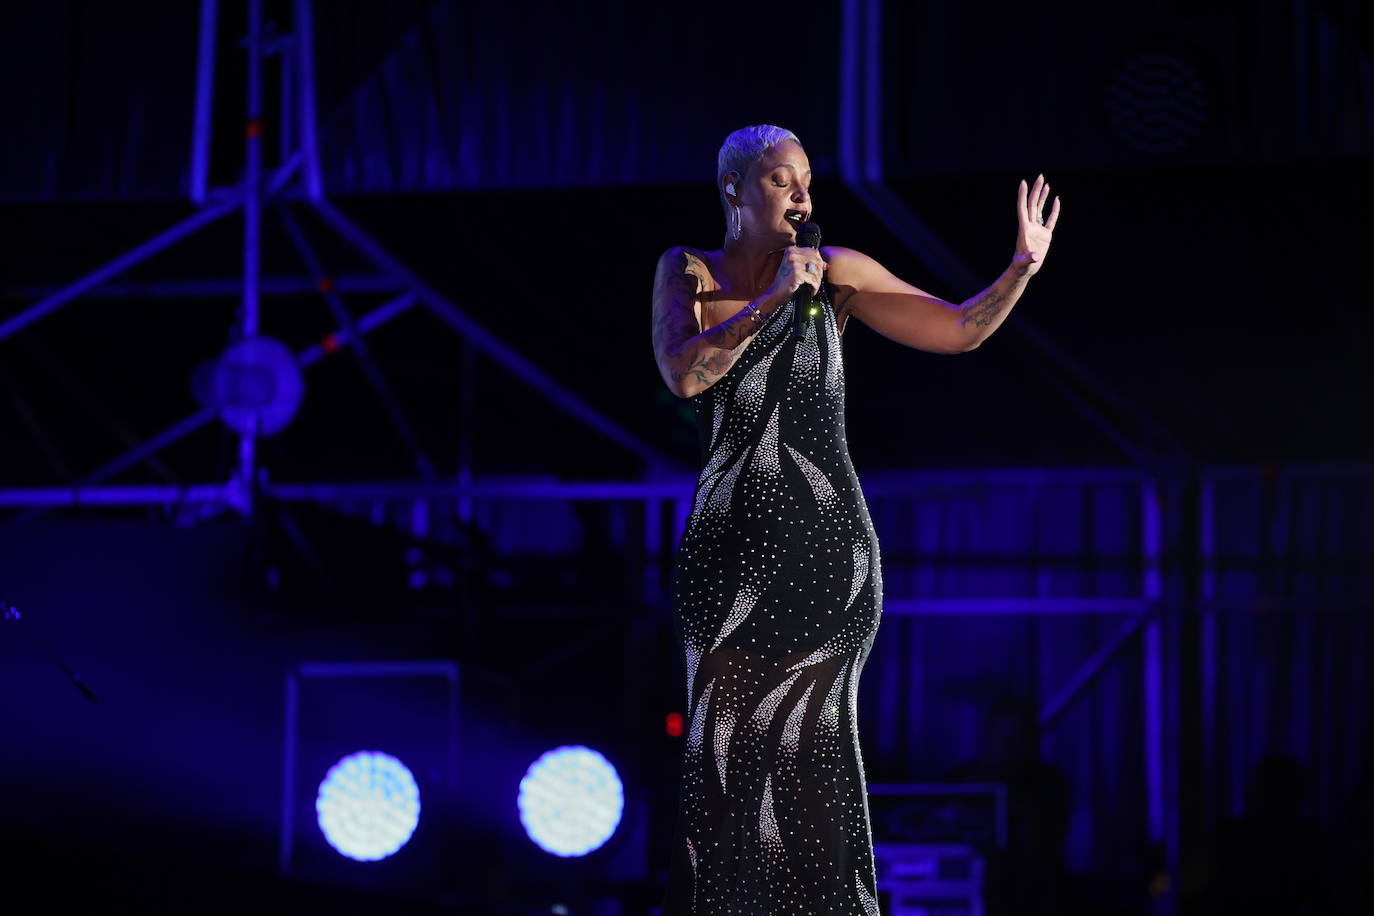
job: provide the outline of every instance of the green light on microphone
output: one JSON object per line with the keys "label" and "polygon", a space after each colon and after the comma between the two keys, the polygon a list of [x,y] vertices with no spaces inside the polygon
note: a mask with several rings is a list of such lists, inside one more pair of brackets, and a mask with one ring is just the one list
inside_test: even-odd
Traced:
{"label": "green light on microphone", "polygon": [[814,316],[818,314],[818,307],[812,306],[809,311],[809,315]]}

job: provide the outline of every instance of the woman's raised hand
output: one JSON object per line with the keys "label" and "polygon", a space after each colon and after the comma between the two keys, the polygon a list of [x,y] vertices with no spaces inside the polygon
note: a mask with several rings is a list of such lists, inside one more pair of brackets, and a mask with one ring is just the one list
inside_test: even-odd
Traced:
{"label": "woman's raised hand", "polygon": [[809,283],[818,291],[825,271],[829,268],[817,248],[803,247],[792,245],[783,250],[783,256],[776,273],[771,292],[784,300],[791,297],[802,284]]}
{"label": "woman's raised hand", "polygon": [[1043,209],[1050,187],[1041,173],[1027,192],[1027,185],[1024,179],[1019,183],[1017,201],[1018,231],[1012,267],[1023,276],[1031,276],[1035,274],[1045,259],[1060,210],[1060,198],[1056,195],[1048,218],[1043,217]]}

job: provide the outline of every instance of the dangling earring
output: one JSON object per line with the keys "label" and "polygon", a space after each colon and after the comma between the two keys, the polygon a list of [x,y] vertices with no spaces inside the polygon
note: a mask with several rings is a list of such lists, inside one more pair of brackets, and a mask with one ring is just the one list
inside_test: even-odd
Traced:
{"label": "dangling earring", "polygon": [[731,207],[731,214],[729,230],[731,240],[738,240],[742,235],[740,223],[739,207]]}

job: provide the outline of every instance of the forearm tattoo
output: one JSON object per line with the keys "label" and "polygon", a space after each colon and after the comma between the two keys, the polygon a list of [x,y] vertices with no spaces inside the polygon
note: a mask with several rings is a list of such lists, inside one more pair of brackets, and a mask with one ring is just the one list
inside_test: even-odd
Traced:
{"label": "forearm tattoo", "polygon": [[707,269],[700,259],[690,252],[682,252],[681,257],[661,268],[655,282],[655,301],[662,304],[656,311],[653,330],[654,351],[673,382],[691,379],[707,387],[729,370],[758,323],[746,310],[702,333],[690,307],[684,308],[673,303],[691,302],[699,294]]}
{"label": "forearm tattoo", "polygon": [[970,326],[984,327],[992,323],[1003,310],[1003,304],[1006,298],[1005,294],[995,289],[990,291],[981,299],[969,306],[965,307],[961,325]]}

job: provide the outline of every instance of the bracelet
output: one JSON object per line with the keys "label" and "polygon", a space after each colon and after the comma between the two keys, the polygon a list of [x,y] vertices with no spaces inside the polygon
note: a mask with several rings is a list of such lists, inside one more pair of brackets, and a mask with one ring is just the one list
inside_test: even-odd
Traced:
{"label": "bracelet", "polygon": [[763,319],[761,314],[753,304],[752,302],[746,302],[744,307],[749,311],[756,322],[761,325]]}

